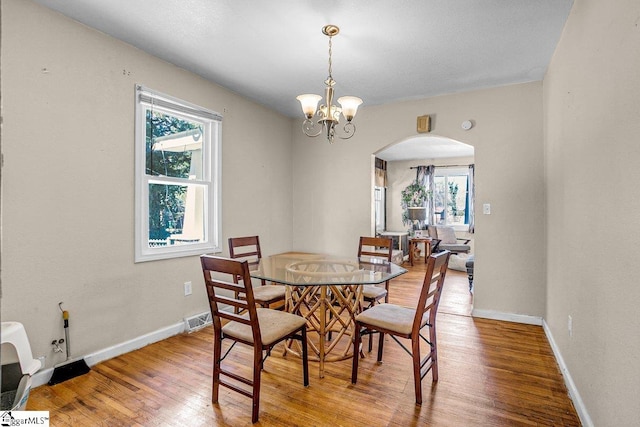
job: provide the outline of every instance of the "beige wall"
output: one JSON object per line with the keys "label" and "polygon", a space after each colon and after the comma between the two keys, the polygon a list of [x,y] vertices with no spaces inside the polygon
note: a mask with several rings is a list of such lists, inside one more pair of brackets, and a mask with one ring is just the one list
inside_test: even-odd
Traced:
{"label": "beige wall", "polygon": [[[259,234],[266,254],[290,249],[292,240],[291,187],[291,120],[248,101],[194,75],[26,0],[2,0],[2,155],[2,320],[18,320],[25,325],[35,356],[47,355],[47,367],[64,359],[59,354],[54,357],[49,342],[64,336],[58,302],[63,301],[71,317],[71,351],[76,356],[85,355],[182,321],[183,317],[208,310],[198,257],[133,264],[134,185],[134,84],[140,84],[224,114],[222,152],[223,165],[222,212],[224,248],[229,235]],[[193,296],[183,297],[184,281],[193,281]]]}
{"label": "beige wall", "polygon": [[[294,194],[294,249],[324,251],[347,255],[356,253],[358,236],[371,234],[371,155],[387,145],[416,135],[416,117],[431,113],[433,133],[475,146],[476,182],[476,232],[475,236],[476,270],[476,290],[474,306],[478,314],[504,313],[542,318],[545,309],[543,149],[542,136],[542,85],[538,82],[379,106],[363,106],[356,118],[357,132],[352,139],[329,144],[320,138],[308,138],[300,132],[298,122],[294,127]],[[492,215],[480,215],[477,207],[485,203],[492,203]],[[470,131],[462,130],[460,124],[469,118],[476,123]]]}
{"label": "beige wall", "polygon": [[[548,239],[547,257],[548,271],[548,291],[546,320],[594,425],[601,426],[636,426],[640,417],[640,317],[637,313],[640,296],[638,281],[638,257],[640,197],[640,143],[640,2],[633,0],[611,2],[581,0],[575,2],[544,82],[544,104]],[[568,334],[568,316],[573,321],[573,335]]]}

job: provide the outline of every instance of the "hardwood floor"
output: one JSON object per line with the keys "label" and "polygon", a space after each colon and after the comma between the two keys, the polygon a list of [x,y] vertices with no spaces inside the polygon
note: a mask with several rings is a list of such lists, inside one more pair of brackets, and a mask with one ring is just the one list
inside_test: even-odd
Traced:
{"label": "hardwood floor", "polygon": [[[449,270],[438,315],[439,382],[433,384],[429,373],[423,380],[424,401],[421,406],[415,405],[410,357],[392,341],[385,343],[384,364],[376,364],[374,351],[361,361],[357,385],[350,383],[351,361],[327,363],[324,379],[317,378],[317,363],[310,362],[310,387],[303,388],[301,362],[296,358],[276,351],[267,359],[263,373],[259,425],[286,426],[580,426],[579,421],[548,343],[541,327],[481,319],[470,318],[472,298],[465,273]],[[222,387],[219,405],[211,405],[212,331],[209,327],[195,333],[179,335],[93,366],[90,373],[53,386],[44,385],[32,390],[27,410],[50,410],[51,426],[172,426],[251,425],[251,400]],[[409,306],[414,304],[426,269],[420,259],[408,273],[391,282],[390,301]],[[252,364],[250,351],[237,345],[225,362],[238,370],[249,370]]]}

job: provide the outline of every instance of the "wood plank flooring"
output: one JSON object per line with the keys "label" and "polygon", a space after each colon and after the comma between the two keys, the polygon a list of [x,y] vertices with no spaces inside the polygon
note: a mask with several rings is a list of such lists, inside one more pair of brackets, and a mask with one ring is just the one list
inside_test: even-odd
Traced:
{"label": "wood plank flooring", "polygon": [[[317,363],[310,362],[310,387],[303,388],[300,359],[276,351],[267,359],[263,373],[259,425],[274,426],[580,426],[579,420],[567,393],[557,364],[541,327],[481,319],[470,318],[472,298],[465,273],[449,270],[438,315],[439,381],[433,384],[429,373],[423,381],[423,405],[415,405],[410,357],[390,339],[385,344],[384,363],[376,364],[374,351],[361,361],[357,385],[350,383],[351,360],[326,364],[325,378],[318,379]],[[53,386],[41,386],[32,390],[27,410],[50,410],[51,426],[236,426],[251,425],[250,399],[222,387],[219,405],[211,405],[212,331],[210,327],[194,333],[179,335],[93,366],[90,373]],[[390,296],[392,302],[410,306],[414,304],[426,269],[421,260],[404,275],[392,282]],[[225,362],[239,371],[248,372],[252,364],[250,351],[237,345]]]}

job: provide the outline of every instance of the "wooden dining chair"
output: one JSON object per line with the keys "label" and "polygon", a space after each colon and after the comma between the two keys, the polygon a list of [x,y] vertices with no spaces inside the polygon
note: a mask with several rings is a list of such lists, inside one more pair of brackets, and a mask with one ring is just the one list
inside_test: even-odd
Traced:
{"label": "wooden dining chair", "polygon": [[[252,268],[256,267],[262,257],[260,245],[259,236],[249,236],[245,237],[228,238],[230,259],[246,260]],[[279,308],[283,308],[284,304],[286,291],[284,286],[280,285],[267,284],[265,280],[261,280],[261,286],[254,288],[253,292],[256,303],[265,308],[269,308],[273,303],[281,303]]]}
{"label": "wooden dining chair", "polygon": [[[354,353],[352,369],[352,384],[357,383],[358,358],[362,335],[379,334],[377,362],[382,362],[383,347],[385,334],[389,335],[408,353],[412,356],[416,404],[422,404],[422,395],[421,380],[431,369],[433,382],[438,382],[438,365],[436,331],[436,316],[450,255],[450,251],[444,251],[430,256],[427,263],[427,268],[418,302],[416,308],[409,308],[391,304],[379,304],[362,312],[355,318],[356,324],[354,336]],[[429,347],[426,356],[421,358],[420,340],[425,340]],[[398,338],[411,339],[411,350],[409,350]],[[428,338],[422,335],[423,328],[428,328]]]}
{"label": "wooden dining chair", "polygon": [[[377,258],[384,259],[390,262],[392,258],[393,244],[392,238],[382,237],[371,237],[361,236],[359,240],[358,258],[365,256],[373,258]],[[388,302],[389,294],[389,281],[386,281],[383,287],[372,285],[363,285],[363,300],[365,304],[364,309],[370,308],[379,302],[384,298],[384,302]],[[372,350],[372,340],[369,336],[368,348],[369,352]]]}
{"label": "wooden dining chair", "polygon": [[[380,237],[371,237],[361,236],[359,240],[358,254],[358,258],[365,256],[384,259],[390,262],[392,258],[393,244],[392,238]],[[375,285],[367,285],[363,286],[363,299],[367,304],[366,309],[377,303],[384,298],[385,302],[388,302],[389,292],[389,281],[386,281],[383,288]]]}
{"label": "wooden dining chair", "polygon": [[[303,383],[305,387],[309,385],[306,322],[303,317],[290,313],[256,306],[251,283],[248,262],[213,256],[201,255],[201,261],[205,284],[213,320],[214,342],[212,402],[217,404],[219,396],[219,385],[226,387],[252,399],[252,423],[258,422],[261,381],[261,373],[264,361],[263,354],[269,355],[273,346],[286,339],[301,340],[303,371]],[[237,342],[253,347],[253,369],[251,378],[241,376],[236,369],[227,369],[222,367],[222,360],[226,358]],[[233,343],[222,356],[222,341],[229,338]],[[237,298],[238,294],[244,294],[243,299]],[[231,306],[238,310],[227,310]],[[242,384],[251,387],[250,391]]]}

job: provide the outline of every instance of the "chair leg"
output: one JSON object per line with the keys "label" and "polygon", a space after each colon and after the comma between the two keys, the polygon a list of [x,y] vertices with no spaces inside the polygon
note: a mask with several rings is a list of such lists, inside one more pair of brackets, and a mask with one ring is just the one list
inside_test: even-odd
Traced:
{"label": "chair leg", "polygon": [[[356,322],[354,330],[354,346],[353,351],[352,374],[352,383],[356,385],[357,379],[358,364],[359,360],[361,339],[360,329],[360,325]],[[371,340],[371,335],[368,339]]]}
{"label": "chair leg", "polygon": [[307,337],[306,324],[302,329],[302,338],[301,342],[302,348],[303,370],[303,384],[306,388],[309,384],[309,379],[308,360]]}
{"label": "chair leg", "polygon": [[418,337],[412,338],[412,349],[413,369],[415,392],[416,404],[422,404],[421,372],[420,344],[420,339],[418,335]]}
{"label": "chair leg", "polygon": [[386,293],[384,297],[385,304],[389,302],[389,281],[386,281],[385,284]]}
{"label": "chair leg", "polygon": [[254,350],[254,363],[253,370],[252,393],[252,423],[256,423],[258,421],[259,413],[259,405],[261,382],[262,360],[262,349],[259,345],[255,345]]}
{"label": "chair leg", "polygon": [[[373,334],[369,334],[368,337],[368,353],[372,352],[373,342],[372,343],[373,338]],[[372,307],[377,304],[381,304],[379,300],[373,300],[369,306],[368,305],[367,309]],[[384,298],[385,299],[385,303],[388,303],[388,289],[387,287],[387,292]]]}
{"label": "chair leg", "polygon": [[431,363],[432,381],[437,383],[438,379],[438,364],[437,351],[436,334],[435,325],[430,328],[430,340],[431,344],[430,349],[431,353],[430,358],[431,356]]}
{"label": "chair leg", "polygon": [[373,334],[369,333],[371,334],[368,334],[368,352],[370,353],[372,352],[373,344]]}
{"label": "chair leg", "polygon": [[377,360],[378,362],[382,362],[383,349],[384,341],[384,333],[380,331],[379,334],[378,352],[377,356]]}
{"label": "chair leg", "polygon": [[214,336],[214,345],[213,364],[212,387],[212,403],[217,403],[218,401],[220,382],[221,358],[221,347],[222,345],[221,340]]}

